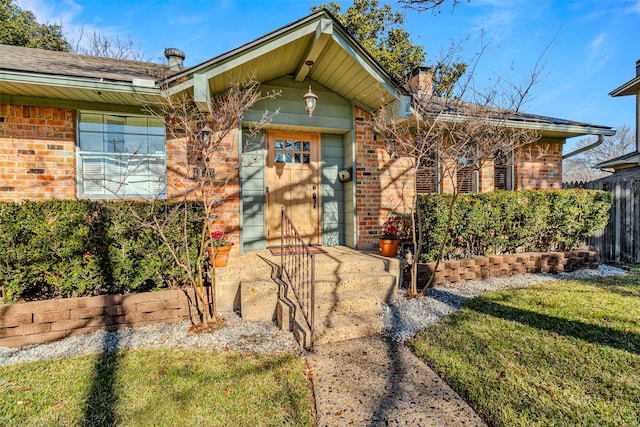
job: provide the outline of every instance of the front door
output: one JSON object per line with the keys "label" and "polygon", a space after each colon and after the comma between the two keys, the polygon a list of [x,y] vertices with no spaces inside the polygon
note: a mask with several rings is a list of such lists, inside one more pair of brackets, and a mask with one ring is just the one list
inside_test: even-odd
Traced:
{"label": "front door", "polygon": [[320,139],[318,134],[311,134],[280,132],[267,132],[266,186],[267,202],[266,217],[267,246],[279,246],[281,234],[281,210],[283,206],[306,244],[320,244],[320,206]]}

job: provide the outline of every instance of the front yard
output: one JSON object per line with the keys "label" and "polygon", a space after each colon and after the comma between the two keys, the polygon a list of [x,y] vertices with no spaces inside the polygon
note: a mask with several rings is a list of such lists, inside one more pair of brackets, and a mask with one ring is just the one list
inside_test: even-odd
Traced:
{"label": "front yard", "polygon": [[286,356],[177,350],[137,350],[23,364],[0,368],[0,425],[58,426],[109,426],[116,425],[139,426],[286,426],[309,426],[313,424],[312,415],[313,402],[303,360],[295,356]]}
{"label": "front yard", "polygon": [[580,281],[560,281],[532,287],[487,294],[468,302],[463,308],[424,331],[411,343],[416,353],[472,405],[474,409],[492,425],[501,426],[561,425],[640,426],[640,266],[635,266],[628,275]]}

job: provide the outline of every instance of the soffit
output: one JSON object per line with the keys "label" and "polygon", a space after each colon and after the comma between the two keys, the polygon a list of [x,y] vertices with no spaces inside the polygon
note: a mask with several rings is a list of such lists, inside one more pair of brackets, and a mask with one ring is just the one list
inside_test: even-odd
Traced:
{"label": "soffit", "polygon": [[[219,93],[228,88],[232,81],[253,76],[257,81],[264,82],[284,76],[291,76],[298,81],[316,82],[347,99],[368,109],[373,110],[396,99],[400,88],[385,71],[346,32],[338,23],[325,12],[320,12],[280,29],[257,40],[176,75],[168,79],[171,93],[179,93],[183,90],[204,93],[204,89],[193,88],[198,85],[196,75],[205,76],[210,92]],[[304,64],[308,61],[313,61],[311,68]]]}

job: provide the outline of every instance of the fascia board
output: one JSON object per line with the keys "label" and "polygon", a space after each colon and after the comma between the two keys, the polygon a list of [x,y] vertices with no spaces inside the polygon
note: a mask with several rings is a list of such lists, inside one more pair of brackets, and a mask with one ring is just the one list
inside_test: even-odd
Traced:
{"label": "fascia board", "polygon": [[613,97],[621,96],[634,95],[640,95],[640,75],[619,87],[610,92],[609,95]]}
{"label": "fascia board", "polygon": [[127,93],[142,95],[161,95],[160,87],[150,87],[147,85],[134,85],[133,83],[105,81],[74,77],[64,77],[52,75],[44,75],[0,70],[0,82],[18,83],[48,86],[64,87],[74,89],[84,89],[100,91]]}
{"label": "fascia board", "polygon": [[[485,123],[496,126],[503,126],[509,128],[515,128],[532,130],[537,131],[558,132],[568,134],[575,136],[588,135],[595,135],[612,136],[616,134],[616,130],[614,129],[589,126],[569,125],[541,123],[522,121],[508,120],[488,119]],[[430,114],[426,120],[441,120],[447,122],[462,122],[475,119],[468,116],[459,115],[437,114]],[[415,111],[412,110],[412,117],[416,116]]]}
{"label": "fascia board", "polygon": [[385,73],[380,71],[379,67],[370,61],[365,59],[369,57],[368,53],[364,52],[361,47],[349,42],[347,37],[342,36],[338,30],[333,35],[334,41],[340,45],[346,52],[382,86],[393,96],[397,99],[399,97],[400,89],[387,78],[386,79]]}

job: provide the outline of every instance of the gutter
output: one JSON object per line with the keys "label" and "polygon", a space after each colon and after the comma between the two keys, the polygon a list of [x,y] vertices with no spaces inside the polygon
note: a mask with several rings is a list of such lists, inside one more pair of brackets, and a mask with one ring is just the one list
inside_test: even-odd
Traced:
{"label": "gutter", "polygon": [[600,134],[598,137],[597,141],[591,144],[566,154],[562,156],[562,160],[569,158],[586,151],[596,147],[600,145],[604,142],[604,135]]}

